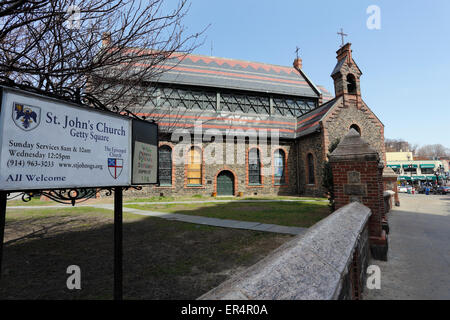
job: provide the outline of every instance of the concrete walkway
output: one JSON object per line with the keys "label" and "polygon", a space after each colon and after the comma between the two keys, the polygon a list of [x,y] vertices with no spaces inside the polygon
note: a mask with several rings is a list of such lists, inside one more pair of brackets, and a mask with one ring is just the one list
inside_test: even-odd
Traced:
{"label": "concrete walkway", "polygon": [[[296,235],[301,234],[307,231],[307,228],[284,226],[272,224],[266,224],[258,222],[253,222],[234,220],[213,218],[198,216],[172,213],[160,212],[123,207],[124,212],[146,216],[156,217],[165,219],[198,224],[229,228],[244,229],[258,231]],[[68,208],[68,205],[53,205],[51,206],[8,206],[7,209],[32,209],[55,208]],[[258,202],[262,201],[266,202],[283,201],[311,201],[309,200],[237,200],[217,200],[213,201],[203,201],[204,203],[215,202],[229,202],[233,201],[238,202]],[[147,202],[125,203],[123,205],[134,204],[162,204],[185,203],[202,203],[202,201],[190,201],[188,202]],[[110,210],[114,210],[114,204],[86,204],[81,206],[100,208]]]}
{"label": "concrete walkway", "polygon": [[433,299],[450,299],[450,195],[423,195],[419,194],[413,195],[402,194],[400,198],[401,206],[394,209],[388,218],[390,228],[388,262],[374,261],[370,263],[380,266],[381,271],[381,290],[371,290],[365,289],[365,299]]}

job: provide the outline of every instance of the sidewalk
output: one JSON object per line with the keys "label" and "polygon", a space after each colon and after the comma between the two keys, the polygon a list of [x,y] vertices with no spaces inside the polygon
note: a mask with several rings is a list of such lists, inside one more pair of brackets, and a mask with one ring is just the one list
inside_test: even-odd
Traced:
{"label": "sidewalk", "polygon": [[401,207],[394,207],[388,218],[390,227],[388,261],[386,262],[372,260],[370,264],[379,265],[381,272],[381,290],[370,290],[366,288],[364,292],[364,299],[372,300],[379,299],[385,300],[416,299],[433,300],[450,299],[450,196],[434,195],[406,195],[400,194]]}
{"label": "sidewalk", "polygon": [[[123,211],[134,214],[184,222],[205,225],[228,228],[244,229],[248,230],[297,235],[306,232],[308,228],[295,227],[244,221],[213,218],[198,216],[160,212],[123,207]],[[124,205],[133,204],[164,204],[177,203],[228,202],[257,202],[262,201],[266,202],[283,201],[318,201],[316,200],[236,200],[216,200],[214,201],[196,201],[174,202],[148,202],[126,203]],[[68,205],[53,205],[51,206],[8,206],[7,209],[32,209],[55,208],[68,208]],[[114,210],[114,204],[86,204],[81,206],[92,207],[110,210]]]}

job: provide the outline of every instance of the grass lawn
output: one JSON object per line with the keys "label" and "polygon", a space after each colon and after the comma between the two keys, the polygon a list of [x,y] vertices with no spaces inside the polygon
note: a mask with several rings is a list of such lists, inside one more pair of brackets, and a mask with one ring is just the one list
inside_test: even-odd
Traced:
{"label": "grass lawn", "polygon": [[59,203],[52,201],[43,201],[41,200],[37,197],[33,197],[30,201],[26,202],[22,201],[20,196],[17,198],[13,200],[8,200],[7,205],[10,206],[45,206],[58,205]]}
{"label": "grass lawn", "polygon": [[149,204],[151,205],[129,204],[124,206],[144,210],[174,213],[209,217],[223,219],[228,219],[244,221],[251,221],[288,226],[309,227],[330,214],[330,210],[327,202],[256,202],[248,203],[231,202],[227,203],[213,203],[191,204]]}
{"label": "grass lawn", "polygon": [[[113,211],[84,207],[69,208],[65,209],[7,209],[4,252],[3,251],[3,271],[0,289],[0,299],[111,299],[113,284]],[[124,213],[124,299],[194,299],[223,282],[233,274],[255,263],[283,243],[289,240],[292,236],[261,232],[212,227],[148,217]],[[71,291],[66,288],[67,275],[66,270],[69,265],[78,265],[81,269],[81,291]]]}
{"label": "grass lawn", "polygon": [[328,200],[325,198],[299,197],[287,196],[260,196],[244,197],[240,198],[236,197],[214,197],[202,195],[198,194],[199,195],[177,197],[165,196],[160,197],[160,196],[137,198],[130,197],[126,198],[124,202],[159,202],[182,201],[204,201],[227,200]]}
{"label": "grass lawn", "polygon": [[[284,196],[260,196],[244,197],[240,198],[236,197],[214,197],[197,194],[192,196],[182,196],[178,197],[164,196],[142,197],[137,198],[124,196],[124,203],[154,202],[188,201],[203,201],[226,200],[316,200],[323,201],[327,199],[323,198],[302,197]],[[59,205],[59,203],[50,200],[44,201],[37,197],[32,198],[31,201],[23,202],[20,197],[8,201],[7,206],[44,206]],[[95,199],[90,199],[82,204],[86,204],[113,203],[113,195],[108,197],[103,197]]]}

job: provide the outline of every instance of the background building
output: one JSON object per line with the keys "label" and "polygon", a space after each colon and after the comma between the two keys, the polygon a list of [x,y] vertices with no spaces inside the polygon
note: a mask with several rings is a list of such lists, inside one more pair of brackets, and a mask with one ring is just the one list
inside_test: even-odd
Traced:
{"label": "background building", "polygon": [[414,160],[413,153],[411,152],[386,152],[386,160],[387,162],[392,161],[409,161]]}
{"label": "background building", "polygon": [[388,161],[387,166],[392,168],[397,175],[398,173],[398,180],[401,181],[414,182],[414,183],[430,181],[435,183],[438,179],[442,181],[446,176],[444,169],[443,163],[438,160],[421,160],[405,161],[400,160],[398,161]]}
{"label": "background building", "polygon": [[444,181],[449,175],[448,161],[442,160],[434,160],[421,157],[414,157],[412,152],[386,152],[387,166],[392,168],[398,176],[398,180],[402,182],[416,183],[429,181],[433,182],[440,181]]}

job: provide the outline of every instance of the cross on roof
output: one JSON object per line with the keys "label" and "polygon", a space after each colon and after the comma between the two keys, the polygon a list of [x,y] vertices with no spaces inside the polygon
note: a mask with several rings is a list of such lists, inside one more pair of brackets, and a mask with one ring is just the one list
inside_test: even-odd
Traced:
{"label": "cross on roof", "polygon": [[296,55],[297,60],[299,57],[298,53],[299,51],[299,47],[296,47],[296,51],[295,49]]}
{"label": "cross on roof", "polygon": [[341,35],[342,41],[341,47],[344,46],[344,37],[349,35],[347,33],[346,35],[343,31],[343,28],[341,28],[341,32],[336,33],[339,35]]}

